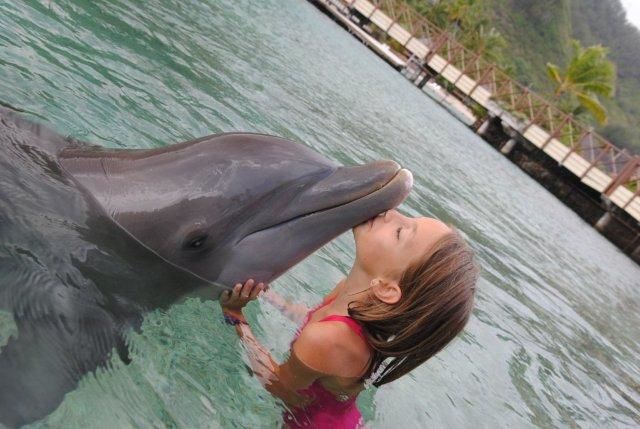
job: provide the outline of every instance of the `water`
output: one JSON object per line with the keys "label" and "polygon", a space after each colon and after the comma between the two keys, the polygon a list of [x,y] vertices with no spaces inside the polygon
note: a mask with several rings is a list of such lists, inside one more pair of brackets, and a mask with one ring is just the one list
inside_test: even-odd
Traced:
{"label": "water", "polygon": [[[578,217],[304,0],[108,1],[0,2],[0,99],[26,110],[62,133],[109,147],[149,148],[213,133],[242,130],[276,134],[299,141],[346,165],[382,158],[394,159],[415,173],[415,189],[401,209],[408,214],[435,216],[458,227],[472,242],[483,268],[476,309],[465,334],[442,353],[404,379],[360,396],[359,403],[370,427],[620,427],[640,425],[640,269]],[[141,333],[131,334],[133,363],[127,366],[114,360],[112,368],[85,377],[57,410],[34,427],[276,427],[282,409],[247,371],[246,359],[233,331],[221,324],[217,303],[192,301],[147,316]],[[354,249],[351,235],[346,233],[294,268],[272,285],[281,293],[309,304],[317,303],[349,270]],[[279,360],[284,357],[295,327],[266,303],[249,305],[248,314],[257,335]],[[15,331],[9,314],[0,312],[0,345]]]}

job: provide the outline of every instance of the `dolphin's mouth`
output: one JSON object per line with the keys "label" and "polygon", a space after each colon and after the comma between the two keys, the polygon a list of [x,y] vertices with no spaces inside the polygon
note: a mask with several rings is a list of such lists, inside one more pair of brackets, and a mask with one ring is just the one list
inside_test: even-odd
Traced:
{"label": "dolphin's mouth", "polygon": [[368,198],[375,198],[376,194],[384,193],[392,188],[397,188],[399,194],[405,189],[404,195],[388,196],[389,204],[385,205],[383,204],[385,208],[379,209],[364,207],[361,212],[354,216],[348,227],[352,227],[366,221],[384,211],[392,209],[399,205],[404,199],[411,188],[413,183],[413,178],[409,170],[403,169],[398,165],[394,175],[382,184],[374,185],[372,189],[367,193],[358,197],[316,210],[301,214],[263,228],[257,229],[245,236],[241,241],[255,234],[266,231],[276,229],[312,216],[318,216],[353,204]]}

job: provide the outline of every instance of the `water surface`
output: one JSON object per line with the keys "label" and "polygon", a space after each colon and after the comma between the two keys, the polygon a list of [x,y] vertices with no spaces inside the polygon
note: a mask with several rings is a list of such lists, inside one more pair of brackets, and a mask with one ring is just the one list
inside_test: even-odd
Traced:
{"label": "water surface", "polygon": [[[441,354],[400,381],[362,395],[359,403],[370,427],[620,427],[640,425],[640,269],[587,224],[335,24],[303,0],[84,1],[0,2],[0,100],[18,106],[62,133],[109,147],[138,148],[158,147],[212,133],[236,131],[271,133],[299,141],[343,164],[356,164],[382,158],[394,159],[415,173],[415,189],[401,209],[407,214],[435,216],[458,227],[474,245],[483,269],[475,313],[465,334]],[[277,427],[282,408],[248,372],[243,351],[233,331],[222,324],[217,303],[190,300],[165,312],[149,314],[140,333],[132,334],[132,365],[114,362],[112,368],[87,376],[54,413],[34,427]],[[349,232],[309,257],[272,285],[283,294],[309,304],[317,303],[349,270],[355,249]],[[295,327],[266,303],[251,304],[247,312],[258,336],[277,358],[283,359]],[[0,311],[0,344],[15,332],[9,314]],[[29,269],[29,263],[10,246],[0,242],[0,253]]]}

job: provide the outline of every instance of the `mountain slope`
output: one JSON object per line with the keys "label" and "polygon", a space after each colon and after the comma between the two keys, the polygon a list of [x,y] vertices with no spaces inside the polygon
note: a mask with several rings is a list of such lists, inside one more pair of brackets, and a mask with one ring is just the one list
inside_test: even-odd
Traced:
{"label": "mountain slope", "polygon": [[597,130],[618,145],[640,153],[640,30],[627,22],[624,10],[619,0],[481,0],[484,4],[484,9],[492,25],[501,32],[506,40],[505,57],[519,80],[542,93],[550,93],[552,86],[546,74],[545,66],[548,61],[564,67],[571,55],[570,38],[577,38],[585,46],[601,44],[610,48],[609,58],[616,63],[618,79],[615,99],[603,101],[609,112],[609,124]]}

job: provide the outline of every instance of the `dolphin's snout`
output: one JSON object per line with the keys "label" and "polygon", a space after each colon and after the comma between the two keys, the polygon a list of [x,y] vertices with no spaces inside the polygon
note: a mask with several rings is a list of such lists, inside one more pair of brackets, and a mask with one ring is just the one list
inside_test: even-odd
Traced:
{"label": "dolphin's snout", "polygon": [[[412,173],[392,161],[379,161],[365,165],[352,167],[339,167],[335,172],[311,186],[291,202],[288,209],[278,214],[278,222],[247,235],[236,244],[235,252],[245,255],[249,252],[260,256],[251,260],[243,259],[242,266],[227,266],[220,277],[234,282],[238,279],[249,275],[267,282],[278,276],[288,268],[286,262],[301,260],[318,248],[342,233],[378,214],[396,207],[408,196],[413,183]],[[275,254],[271,249],[279,249]]]}
{"label": "dolphin's snout", "polygon": [[305,189],[293,199],[283,211],[249,235],[312,215],[329,212],[342,214],[342,220],[345,227],[350,227],[383,211],[396,207],[406,196],[412,187],[413,179],[409,171],[401,168],[397,162],[389,160],[382,160],[363,165],[336,168],[334,172]]}
{"label": "dolphin's snout", "polygon": [[305,191],[298,202],[301,203],[307,213],[313,212],[340,205],[356,200],[382,188],[392,180],[401,169],[397,162],[389,160],[382,160],[363,165],[344,167],[340,167],[333,173],[315,184]]}
{"label": "dolphin's snout", "polygon": [[397,178],[404,181],[404,185],[407,190],[407,192],[413,187],[413,183],[414,181],[413,176],[410,170],[403,168],[401,168],[396,175],[396,179]]}

